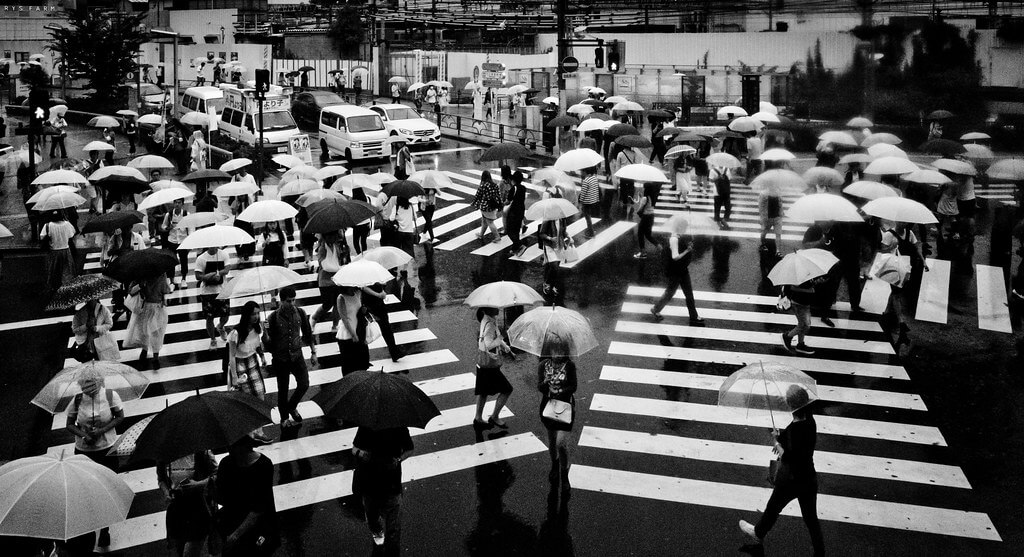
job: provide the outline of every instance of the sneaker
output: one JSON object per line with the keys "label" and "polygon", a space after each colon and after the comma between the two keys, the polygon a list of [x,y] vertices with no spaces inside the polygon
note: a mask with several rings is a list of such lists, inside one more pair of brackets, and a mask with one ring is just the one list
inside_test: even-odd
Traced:
{"label": "sneaker", "polygon": [[280,427],[283,428],[290,428],[295,426],[296,425],[294,421],[289,417],[286,418],[280,422]]}
{"label": "sneaker", "polygon": [[499,234],[499,236],[496,236],[492,241],[492,243],[497,244],[502,242],[502,238]]}
{"label": "sneaker", "polygon": [[269,445],[275,442],[270,438],[263,435],[252,435],[252,439],[257,443],[263,445]]}
{"label": "sneaker", "polygon": [[383,546],[385,539],[383,532],[375,532],[371,531],[371,535],[375,546]]}
{"label": "sneaker", "polygon": [[219,344],[217,339],[211,339],[209,350],[214,350],[218,349]]}
{"label": "sneaker", "polygon": [[633,255],[634,260],[635,259],[646,259],[647,255],[643,252],[638,252]]}
{"label": "sneaker", "polygon": [[795,351],[800,354],[807,355],[811,355],[816,354],[814,350],[803,343],[800,343],[795,347]]}
{"label": "sneaker", "polygon": [[790,353],[794,352],[794,349],[792,345],[792,339],[782,332],[782,340],[785,347]]}
{"label": "sneaker", "polygon": [[744,520],[739,520],[739,529],[753,542],[757,544],[761,544],[762,540],[756,533],[755,527],[751,524]]}
{"label": "sneaker", "polygon": [[836,326],[833,320],[829,317],[822,317],[822,322],[829,327],[835,328]]}
{"label": "sneaker", "polygon": [[175,288],[177,288],[175,283],[171,282],[169,285],[169,292],[172,293],[177,289]]}
{"label": "sneaker", "polygon": [[654,317],[657,321],[662,321],[663,317],[661,313],[657,311],[652,307],[650,310],[650,312]]}
{"label": "sneaker", "polygon": [[183,289],[186,288],[186,283],[184,279],[182,279],[177,282],[177,286],[179,289]]}
{"label": "sneaker", "polygon": [[704,318],[697,316],[693,317],[690,317],[689,322],[691,326],[704,326],[705,322]]}
{"label": "sneaker", "polygon": [[227,334],[226,330],[224,326],[218,326],[218,331],[220,335],[221,340],[226,341],[227,341]]}

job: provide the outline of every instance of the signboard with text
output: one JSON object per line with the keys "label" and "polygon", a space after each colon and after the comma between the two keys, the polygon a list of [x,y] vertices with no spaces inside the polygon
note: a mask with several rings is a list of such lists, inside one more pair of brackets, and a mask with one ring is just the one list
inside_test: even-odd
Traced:
{"label": "signboard with text", "polygon": [[489,62],[481,64],[481,79],[484,87],[497,88],[504,86],[507,76],[505,65],[498,63]]}
{"label": "signboard with text", "polygon": [[306,134],[300,134],[291,137],[289,140],[289,148],[290,154],[299,158],[307,164],[312,165],[312,160],[309,136]]}

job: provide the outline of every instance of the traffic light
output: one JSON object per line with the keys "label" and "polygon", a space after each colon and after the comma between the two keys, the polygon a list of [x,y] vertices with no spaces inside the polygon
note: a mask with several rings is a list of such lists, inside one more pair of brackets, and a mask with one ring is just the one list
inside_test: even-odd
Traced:
{"label": "traffic light", "polygon": [[49,92],[41,88],[33,88],[29,93],[30,125],[31,128],[41,127],[44,121],[48,119],[49,115]]}
{"label": "traffic light", "polygon": [[595,68],[599,69],[604,67],[604,58],[605,56],[603,47],[596,47],[595,50]]}
{"label": "traffic light", "polygon": [[255,77],[256,89],[259,94],[264,94],[270,91],[270,71],[267,69],[255,69]]}
{"label": "traffic light", "polygon": [[612,46],[610,50],[607,55],[607,67],[610,72],[618,72],[620,69],[620,56],[616,46]]}

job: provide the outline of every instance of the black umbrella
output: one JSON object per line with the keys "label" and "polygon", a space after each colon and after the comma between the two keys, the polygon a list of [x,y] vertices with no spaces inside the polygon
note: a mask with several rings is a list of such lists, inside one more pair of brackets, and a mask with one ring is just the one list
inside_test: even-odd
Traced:
{"label": "black umbrella", "polygon": [[306,65],[299,68],[298,71],[301,72],[315,71],[315,68],[311,66]]}
{"label": "black umbrella", "polygon": [[735,131],[729,130],[722,130],[714,134],[714,137],[719,138],[742,138],[747,137],[741,133]]}
{"label": "black umbrella", "polygon": [[618,137],[628,135],[639,135],[639,131],[633,126],[628,124],[620,123],[612,126],[604,132],[605,136],[610,137]]}
{"label": "black umbrella", "polygon": [[481,156],[479,161],[499,161],[512,159],[514,160],[533,156],[532,152],[520,144],[516,143],[501,143],[488,148]]}
{"label": "black umbrella", "polygon": [[208,183],[208,182],[221,180],[226,181],[231,179],[231,176],[225,172],[217,169],[201,169],[187,174],[182,180],[186,182],[201,183]]}
{"label": "black umbrella", "polygon": [[163,274],[177,265],[178,261],[177,255],[171,251],[155,248],[149,248],[142,250],[129,252],[115,259],[109,266],[104,269],[103,273],[122,282],[130,282],[136,280],[149,279]]}
{"label": "black umbrella", "polygon": [[939,109],[941,110],[936,110],[930,113],[927,117],[928,120],[938,120],[947,119],[955,117],[955,115],[949,111]]}
{"label": "black umbrella", "polygon": [[126,228],[142,222],[142,215],[134,211],[113,211],[90,217],[80,232],[84,233],[90,233],[101,232],[109,234],[116,230]]}
{"label": "black umbrella", "polygon": [[676,143],[703,142],[708,140],[708,137],[697,134],[689,132],[683,131],[671,139],[671,143],[675,144]]}
{"label": "black umbrella", "polygon": [[44,310],[51,311],[71,308],[80,303],[99,298],[112,292],[119,287],[119,283],[112,278],[99,274],[88,274],[77,276],[60,286]]}
{"label": "black umbrella", "polygon": [[675,114],[663,109],[655,109],[647,112],[647,117],[649,121],[652,121],[662,119],[666,119],[671,120],[675,118]]}
{"label": "black umbrella", "polygon": [[138,194],[150,189],[149,183],[132,176],[111,175],[96,181],[95,180],[94,185],[102,187],[111,192]]}
{"label": "black umbrella", "polygon": [[328,415],[376,430],[400,427],[411,427],[424,428],[431,419],[441,414],[433,401],[418,387],[403,377],[378,371],[356,371],[323,388],[313,399]]}
{"label": "black umbrella", "polygon": [[938,138],[927,141],[919,147],[922,152],[938,154],[942,156],[952,156],[965,153],[966,149],[961,143],[947,139]]}
{"label": "black umbrella", "polygon": [[360,201],[345,199],[326,199],[317,202],[307,207],[309,219],[304,229],[307,233],[326,233],[352,227],[363,223],[377,214],[378,210],[370,204]]}
{"label": "black umbrella", "polygon": [[425,191],[418,183],[408,180],[399,180],[386,184],[381,191],[390,197],[401,197],[408,198],[425,195]]}
{"label": "black umbrella", "polygon": [[166,463],[196,452],[228,447],[255,429],[271,422],[271,407],[266,403],[248,394],[236,391],[215,391],[192,396],[161,411],[140,434],[129,462],[153,461]]}
{"label": "black umbrella", "polygon": [[664,128],[655,135],[666,138],[672,136],[676,136],[684,132],[681,128],[669,126]]}
{"label": "black umbrella", "polygon": [[301,73],[297,71],[296,71],[292,71],[285,74],[288,77],[296,77]]}
{"label": "black umbrella", "polygon": [[639,135],[624,135],[616,138],[614,142],[619,145],[632,148],[647,148],[652,147],[652,142],[648,139]]}
{"label": "black umbrella", "polygon": [[547,123],[546,126],[551,128],[560,127],[569,127],[578,124],[580,121],[576,118],[572,116],[568,115],[561,115],[554,118]]}

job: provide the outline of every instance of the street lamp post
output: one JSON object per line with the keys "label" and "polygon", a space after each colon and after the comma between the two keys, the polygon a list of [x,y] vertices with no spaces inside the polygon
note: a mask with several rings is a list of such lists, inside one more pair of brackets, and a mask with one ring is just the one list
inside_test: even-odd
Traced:
{"label": "street lamp post", "polygon": [[174,95],[172,99],[175,104],[179,99],[178,64],[178,46],[180,34],[176,32],[153,29],[149,32],[153,35],[173,37],[173,65],[172,74]]}

